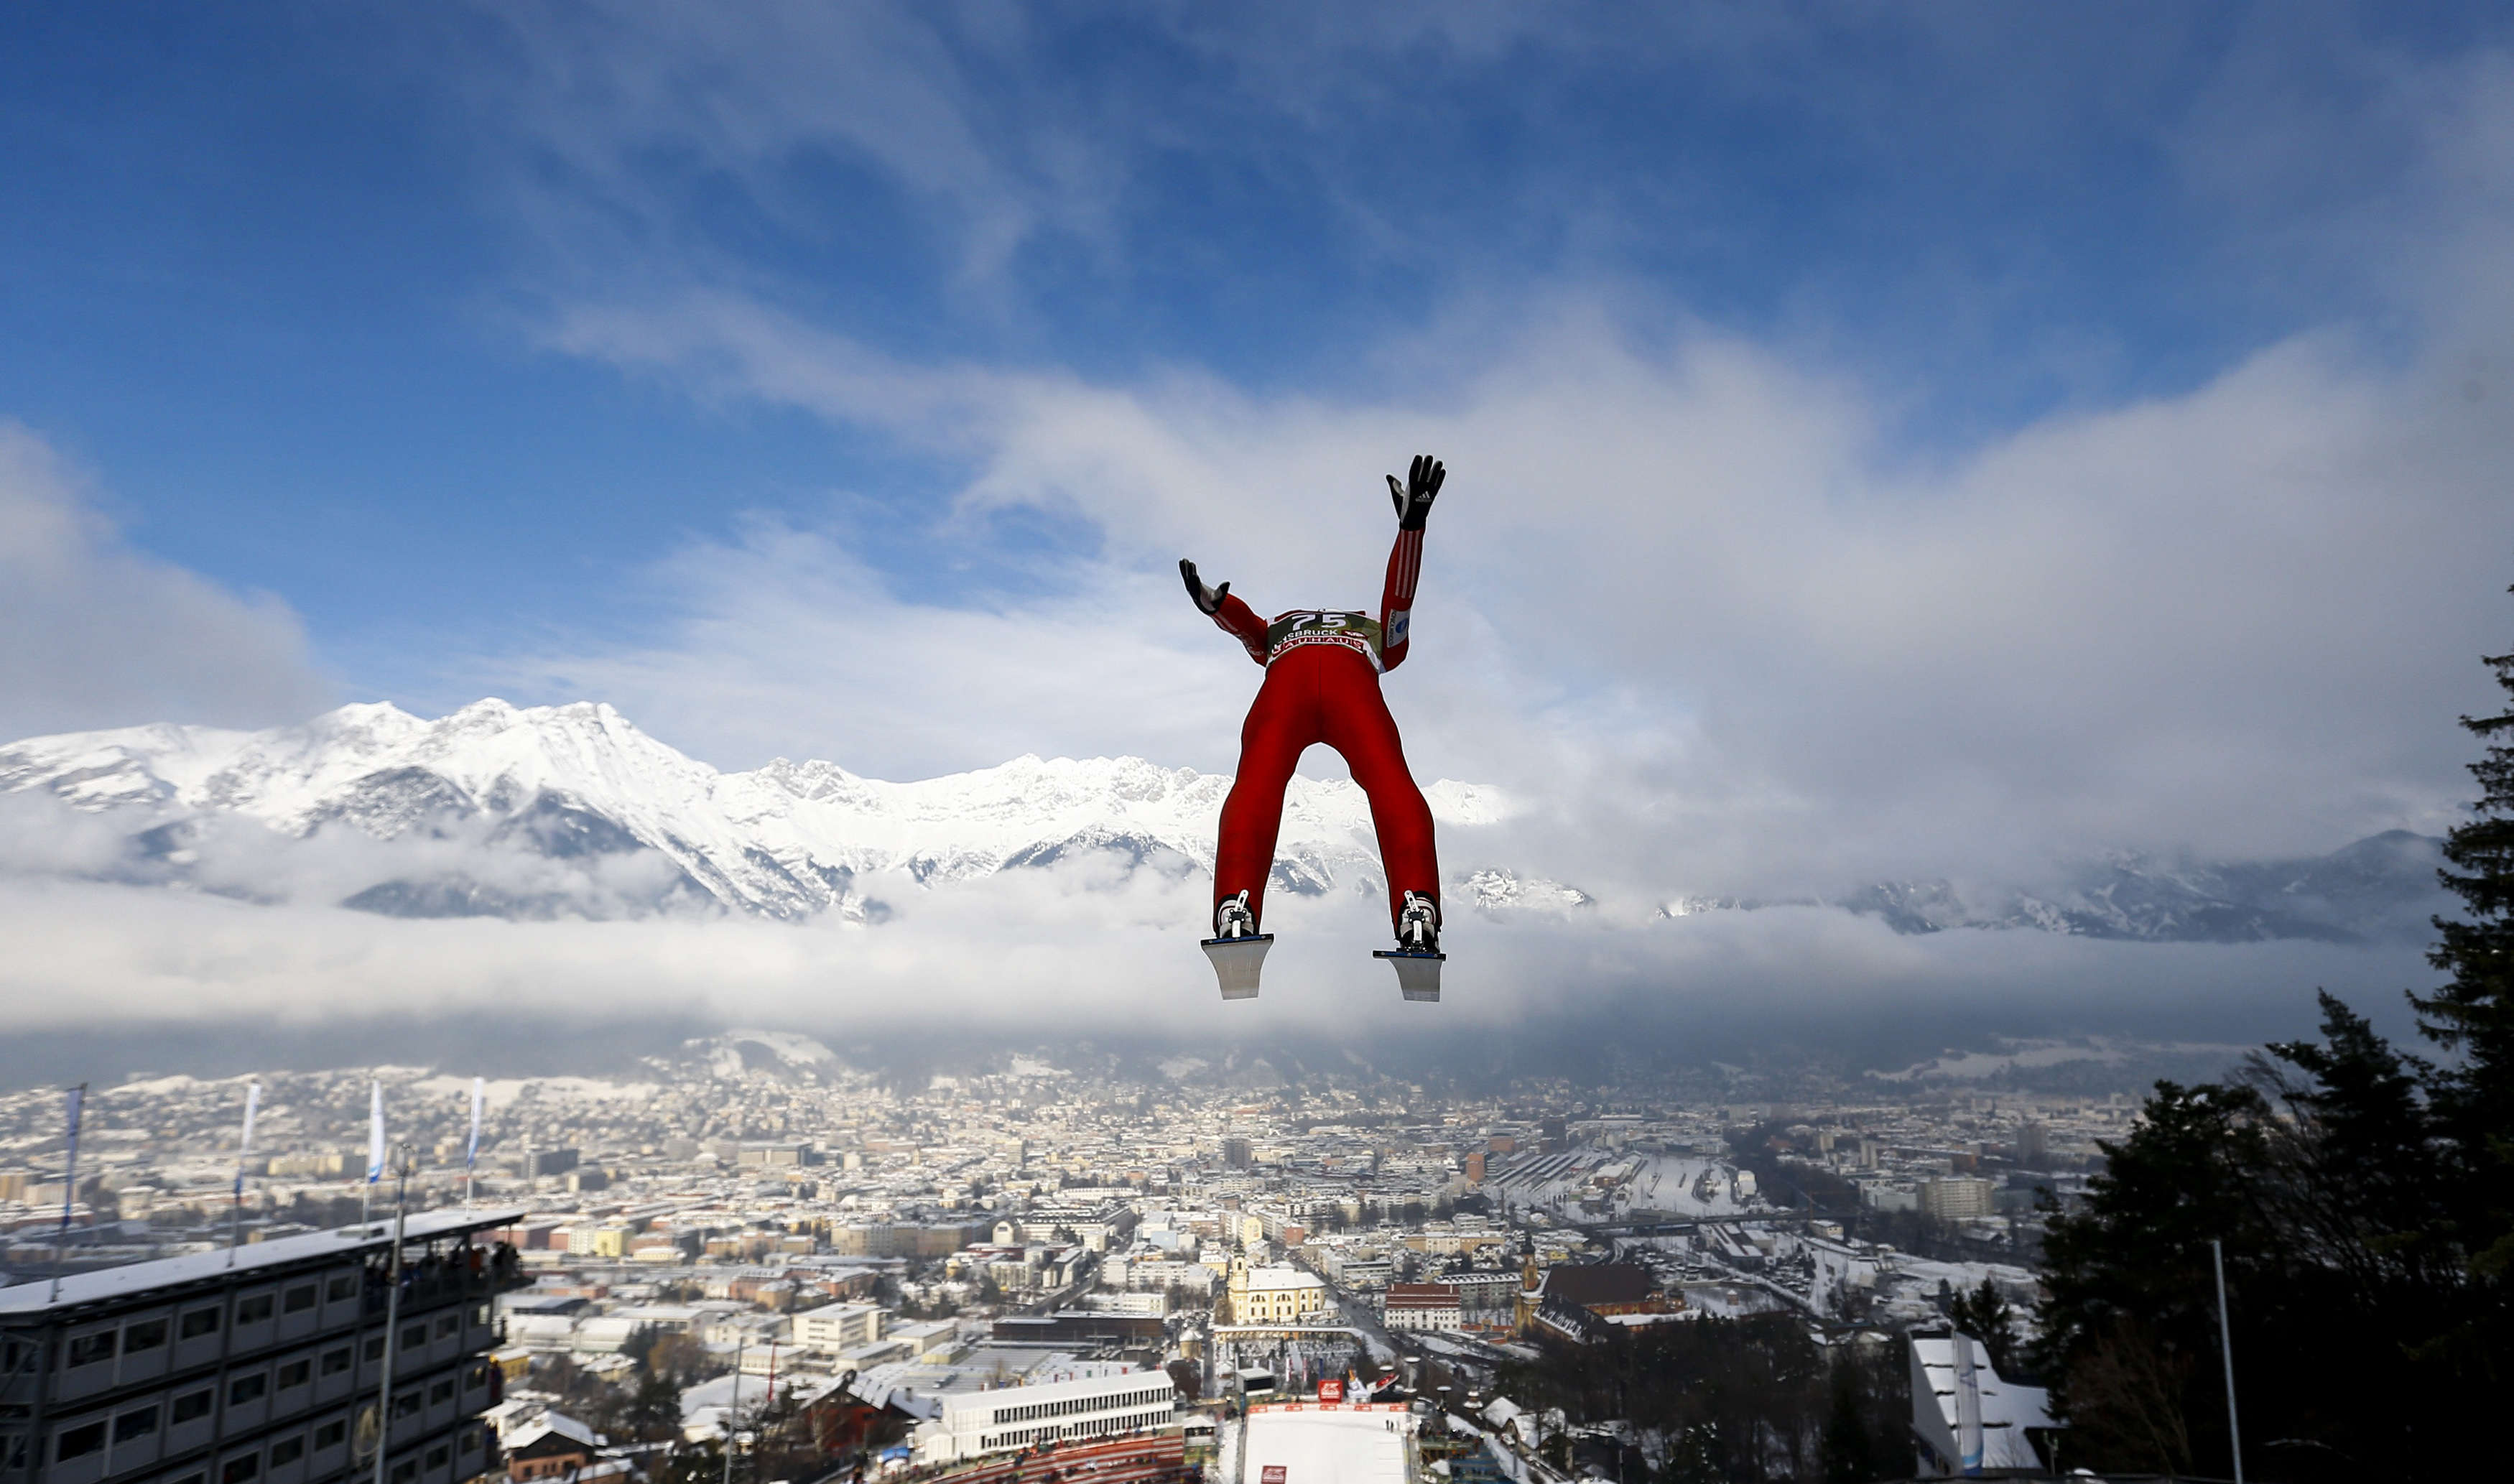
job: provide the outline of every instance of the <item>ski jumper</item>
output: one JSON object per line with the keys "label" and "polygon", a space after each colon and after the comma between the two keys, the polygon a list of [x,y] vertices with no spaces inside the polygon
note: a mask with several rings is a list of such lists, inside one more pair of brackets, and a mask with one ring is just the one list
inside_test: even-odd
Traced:
{"label": "ski jumper", "polygon": [[1245,890],[1252,912],[1260,912],[1278,839],[1284,792],[1305,748],[1320,742],[1340,752],[1368,800],[1389,888],[1392,921],[1410,891],[1438,901],[1439,877],[1431,812],[1405,762],[1398,728],[1380,693],[1379,675],[1401,664],[1409,649],[1411,605],[1419,573],[1423,532],[1400,529],[1391,555],[1378,618],[1358,612],[1291,611],[1266,622],[1239,597],[1226,593],[1214,618],[1268,672],[1244,722],[1239,768],[1221,814],[1215,883],[1216,904]]}

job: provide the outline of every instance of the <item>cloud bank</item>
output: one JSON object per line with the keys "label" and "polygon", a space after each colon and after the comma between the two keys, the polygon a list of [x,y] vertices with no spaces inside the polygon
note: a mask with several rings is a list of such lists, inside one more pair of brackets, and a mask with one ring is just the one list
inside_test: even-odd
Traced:
{"label": "cloud bank", "polygon": [[100,987],[109,985],[112,1023],[130,1027],[263,1025],[275,1043],[331,1026],[378,1022],[467,1026],[487,1034],[499,1025],[771,1024],[837,1039],[941,1033],[1015,1045],[1095,1036],[1193,1042],[1302,1034],[1335,1037],[1362,1051],[1422,1039],[1527,1033],[1590,1039],[1687,1064],[1744,1048],[1815,1050],[1855,1060],[1878,1025],[1923,1019],[1953,1040],[2056,1030],[2248,1038],[2303,1027],[2312,1010],[2304,986],[2321,982],[2381,1012],[2414,954],[2277,943],[2239,948],[2103,943],[2035,935],[1958,933],[1914,940],[1835,911],[1786,909],[1657,923],[1471,917],[1456,923],[1442,1005],[1401,1004],[1386,967],[1365,957],[1386,930],[1377,904],[1345,897],[1286,900],[1268,924],[1281,935],[1258,1002],[1220,1006],[1189,924],[1203,912],[1203,883],[1143,872],[1117,882],[1112,862],[1085,862],[896,898],[896,916],[877,927],[654,920],[621,923],[385,920],[315,906],[266,906],[198,896],[154,899],[138,911],[128,889],[59,883],[0,890],[0,928],[14,944],[0,1029],[28,1038],[97,1026]]}

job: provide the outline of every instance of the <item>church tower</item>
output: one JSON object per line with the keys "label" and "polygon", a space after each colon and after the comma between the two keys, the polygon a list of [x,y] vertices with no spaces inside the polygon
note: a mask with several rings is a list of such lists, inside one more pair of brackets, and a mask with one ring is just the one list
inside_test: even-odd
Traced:
{"label": "church tower", "polygon": [[1532,1241],[1522,1241],[1521,1285],[1516,1301],[1516,1320],[1518,1330],[1524,1336],[1532,1331],[1536,1312],[1542,1302],[1544,1279],[1537,1266]]}
{"label": "church tower", "polygon": [[1228,1269],[1227,1304],[1228,1322],[1238,1323],[1248,1322],[1246,1305],[1249,1268],[1244,1251],[1235,1251]]}

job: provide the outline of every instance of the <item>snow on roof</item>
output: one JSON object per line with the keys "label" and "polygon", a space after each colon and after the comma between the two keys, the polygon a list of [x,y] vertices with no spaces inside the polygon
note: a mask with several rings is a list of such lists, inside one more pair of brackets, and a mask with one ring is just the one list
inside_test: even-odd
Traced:
{"label": "snow on roof", "polygon": [[1412,1418],[1397,1411],[1280,1410],[1265,1407],[1248,1413],[1239,1475],[1251,1481],[1277,1481],[1281,1484],[1405,1484],[1407,1477],[1407,1439]]}
{"label": "snow on roof", "polygon": [[[2025,1434],[2027,1428],[2049,1428],[2057,1425],[2048,1411],[2048,1390],[2004,1380],[1993,1370],[1986,1347],[1971,1336],[1913,1336],[1909,1341],[1915,1377],[1915,1425],[1947,1459],[1958,1458],[1955,1434],[1958,1424],[1957,1340],[1971,1345],[1983,1431],[1983,1468],[2041,1468],[2042,1463]],[[1922,1403],[1924,1391],[1934,1399],[1934,1406]]]}
{"label": "snow on roof", "polygon": [[1251,1291],[1324,1286],[1321,1279],[1300,1268],[1285,1263],[1253,1268],[1247,1275],[1246,1288]]}
{"label": "snow on roof", "polygon": [[604,1439],[583,1423],[556,1411],[545,1411],[542,1415],[516,1428],[503,1440],[503,1446],[510,1453],[522,1450],[547,1437],[555,1435],[589,1449],[602,1446]]}
{"label": "snow on roof", "polygon": [[[0,1290],[0,1313],[30,1313],[134,1298],[151,1290],[211,1281],[324,1259],[347,1259],[391,1247],[392,1223],[388,1220],[213,1251],[136,1263],[64,1276],[54,1299],[50,1280],[30,1281]],[[406,1220],[405,1241],[419,1241],[506,1226],[522,1218],[520,1210],[475,1212],[440,1211],[413,1215]]]}

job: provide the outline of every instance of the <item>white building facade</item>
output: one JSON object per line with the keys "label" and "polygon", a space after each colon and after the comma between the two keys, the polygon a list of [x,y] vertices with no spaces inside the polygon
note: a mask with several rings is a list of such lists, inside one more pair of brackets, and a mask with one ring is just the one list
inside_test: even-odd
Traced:
{"label": "white building facade", "polygon": [[1423,1331],[1453,1330],[1462,1327],[1463,1317],[1459,1297],[1454,1289],[1439,1284],[1397,1284],[1390,1287],[1384,1299],[1384,1323],[1389,1330]]}
{"label": "white building facade", "polygon": [[836,1303],[798,1312],[791,1318],[794,1341],[800,1346],[832,1353],[878,1341],[883,1337],[885,1310],[874,1304],[859,1303]]}
{"label": "white building facade", "polygon": [[945,1395],[940,1418],[917,1428],[916,1453],[919,1464],[946,1464],[989,1454],[1069,1439],[1094,1439],[1163,1428],[1176,1421],[1177,1387],[1163,1371],[1146,1371],[1094,1379]]}
{"label": "white building facade", "polygon": [[1324,1281],[1313,1273],[1287,1264],[1250,1267],[1242,1261],[1235,1259],[1230,1275],[1229,1296],[1231,1322],[1240,1324],[1297,1321],[1321,1316],[1330,1311],[1329,1293]]}

